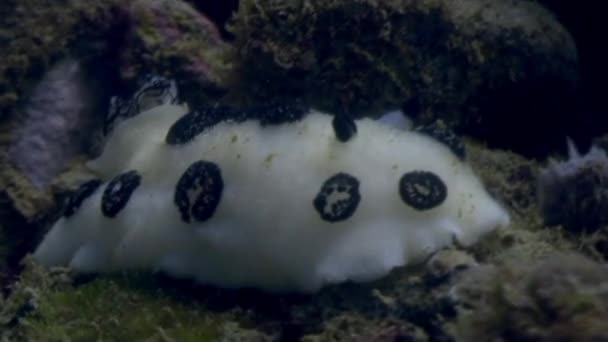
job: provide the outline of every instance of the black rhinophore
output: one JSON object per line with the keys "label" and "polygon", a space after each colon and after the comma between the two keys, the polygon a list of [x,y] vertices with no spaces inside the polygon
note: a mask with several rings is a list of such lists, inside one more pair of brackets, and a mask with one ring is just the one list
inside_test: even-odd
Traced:
{"label": "black rhinophore", "polygon": [[102,181],[98,179],[93,179],[84,183],[68,198],[65,206],[65,210],[63,215],[67,218],[72,216],[78,210],[82,203],[96,191],[102,183]]}
{"label": "black rhinophore", "polygon": [[214,163],[201,160],[190,165],[180,178],[175,188],[174,201],[180,212],[183,222],[191,223],[191,217],[195,220],[201,222],[205,221],[212,217],[218,207],[222,194],[224,185],[220,168]]}
{"label": "black rhinophore", "polygon": [[323,220],[330,222],[336,222],[345,220],[353,215],[360,201],[361,197],[359,191],[359,182],[354,176],[344,173],[338,173],[325,181],[320,190],[313,201],[313,205]]}
{"label": "black rhinophore", "polygon": [[115,177],[106,187],[103,194],[101,204],[101,208],[103,215],[110,218],[114,217],[125,207],[134,191],[138,188],[141,182],[141,177],[136,170],[131,170]]}
{"label": "black rhinophore", "polygon": [[440,177],[429,171],[417,171],[406,172],[402,177],[399,184],[399,192],[402,199],[405,203],[413,208],[421,211],[431,209],[436,207],[443,203],[447,196],[447,187]]}
{"label": "black rhinophore", "polygon": [[346,142],[352,138],[357,132],[357,128],[356,124],[354,120],[351,116],[344,114],[338,114],[333,117],[332,124],[337,139],[342,142]]}
{"label": "black rhinophore", "polygon": [[442,121],[438,120],[431,124],[422,126],[415,128],[415,131],[419,132],[432,137],[445,145],[461,160],[466,160],[466,149],[464,144],[461,138],[457,135]]}

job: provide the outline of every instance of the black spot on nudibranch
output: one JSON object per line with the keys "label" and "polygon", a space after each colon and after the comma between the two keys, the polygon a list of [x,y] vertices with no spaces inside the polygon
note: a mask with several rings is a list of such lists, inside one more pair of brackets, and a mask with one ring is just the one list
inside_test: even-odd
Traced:
{"label": "black spot on nudibranch", "polygon": [[354,176],[344,173],[338,173],[325,181],[313,202],[315,208],[323,220],[330,222],[336,222],[344,220],[353,215],[360,201],[361,197],[359,191],[359,182]]}
{"label": "black spot on nudibranch", "polygon": [[422,211],[431,209],[440,205],[447,198],[447,187],[440,177],[429,171],[412,171],[404,174],[401,179],[399,185],[399,192],[401,197],[404,202],[415,209]]}
{"label": "black spot on nudibranch", "polygon": [[125,207],[134,191],[138,188],[141,182],[141,177],[134,169],[117,176],[109,182],[103,193],[101,204],[101,210],[104,216],[112,218],[114,217]]}
{"label": "black spot on nudibranch", "polygon": [[342,142],[346,142],[352,138],[357,132],[357,127],[355,122],[353,118],[348,115],[343,115],[337,114],[339,115],[335,115],[332,121],[332,125],[337,139]]}
{"label": "black spot on nudibranch", "polygon": [[460,160],[464,160],[466,157],[466,151],[465,146],[462,140],[442,121],[438,119],[438,121],[428,125],[418,127],[414,130],[424,134],[430,136],[434,138],[448,147]]}
{"label": "black spot on nudibranch", "polygon": [[65,207],[64,216],[67,218],[72,216],[86,199],[92,195],[99,187],[102,183],[102,181],[98,179],[93,179],[82,184],[68,199]]}
{"label": "black spot on nudibranch", "polygon": [[205,221],[212,217],[219,204],[222,194],[224,185],[220,169],[216,164],[206,161],[197,161],[188,167],[177,183],[174,196],[174,202],[180,211],[183,221],[188,223],[191,222],[191,217],[200,222]]}

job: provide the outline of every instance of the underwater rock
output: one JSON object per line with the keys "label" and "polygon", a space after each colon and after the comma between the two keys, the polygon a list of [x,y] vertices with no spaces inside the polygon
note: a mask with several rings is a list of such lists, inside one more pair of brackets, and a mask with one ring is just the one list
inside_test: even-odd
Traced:
{"label": "underwater rock", "polygon": [[53,205],[52,197],[47,193],[38,190],[22,175],[8,163],[4,154],[0,152],[0,290],[5,288],[19,271],[20,267],[20,261],[27,252],[32,249],[42,233],[36,226],[40,218],[40,213],[49,212]]}
{"label": "underwater rock", "polygon": [[126,80],[135,80],[138,76],[150,72],[167,75],[177,80],[184,97],[191,103],[202,102],[206,95],[222,92],[231,76],[231,46],[224,42],[215,24],[204,15],[186,2],[170,0],[134,0],[130,9],[133,22],[126,36],[122,54],[121,77]]}
{"label": "underwater rock", "polygon": [[204,97],[210,93],[215,94],[222,89],[230,62],[230,47],[223,42],[217,29],[213,23],[187,3],[182,1],[103,0],[91,4],[73,0],[63,0],[52,2],[37,0],[24,0],[9,11],[4,25],[0,26],[0,44],[3,48],[4,58],[0,62],[0,118],[6,118],[13,112],[15,105],[25,97],[33,86],[52,65],[67,56],[84,60],[98,75],[111,78],[113,82],[113,92],[119,93],[132,86],[138,76],[152,71],[173,75],[192,93],[194,98]]}
{"label": "underwater rock", "polygon": [[605,289],[608,284],[608,270],[604,264],[597,263],[577,254],[564,254],[556,253],[540,261],[531,263],[523,259],[513,259],[502,265],[486,265],[466,271],[452,290],[452,296],[460,305],[460,312],[453,327],[458,341],[604,341],[608,339],[605,323],[608,318],[608,293]]}
{"label": "underwater rock", "polygon": [[224,312],[218,312],[210,309],[202,302],[183,297],[183,301],[176,297],[179,291],[160,291],[152,278],[141,278],[136,275],[124,276],[111,279],[101,279],[80,285],[66,268],[43,269],[26,258],[24,271],[12,287],[10,295],[3,299],[0,293],[0,338],[11,341],[70,340],[90,340],[137,341],[143,340],[162,341],[277,341],[276,337],[253,327],[249,320],[251,314],[237,309]]}
{"label": "underwater rock", "polygon": [[478,266],[478,264],[473,256],[464,251],[453,249],[445,249],[437,252],[428,260],[425,267],[426,271],[426,277],[427,281],[433,284],[447,280],[452,276],[458,273],[473,267]]}
{"label": "underwater rock", "polygon": [[603,149],[593,146],[587,154],[581,156],[571,141],[568,141],[569,153],[568,160],[560,162],[550,160],[549,165],[540,172],[538,183],[538,196],[540,210],[546,225],[562,225],[567,229],[575,232],[596,230],[602,226],[608,224],[608,157]]}
{"label": "underwater rock", "polygon": [[[414,117],[421,124],[429,124],[440,118],[460,133],[476,135],[498,146],[504,146],[530,153],[548,149],[554,139],[562,139],[566,114],[570,126],[571,112],[566,112],[579,77],[576,48],[569,34],[547,10],[531,2],[494,0],[440,1],[421,2],[408,0],[383,2],[369,0],[353,2],[341,0],[309,1],[303,4],[282,0],[262,2],[246,0],[240,3],[233,28],[239,53],[242,57],[242,92],[256,99],[306,96],[315,106],[335,112],[344,111],[354,115],[373,114],[395,106],[402,106],[405,113]],[[542,127],[545,144],[535,144]],[[544,130],[547,120],[553,123],[551,133]],[[518,132],[517,140],[512,137],[514,130]]]}
{"label": "underwater rock", "polygon": [[488,190],[512,210],[526,217],[531,217],[537,214],[537,188],[536,184],[539,171],[539,163],[533,160],[524,158],[520,155],[511,152],[498,150],[491,150],[481,145],[470,142],[467,144],[468,160],[481,177]]}
{"label": "underwater rock", "polygon": [[324,325],[322,332],[314,335],[312,334],[304,336],[300,341],[307,342],[334,341],[354,341],[358,342],[371,341],[377,342],[400,341],[423,342],[429,341],[427,334],[419,327],[407,322],[393,319],[379,320],[369,320],[357,314],[341,314],[327,321]]}
{"label": "underwater rock", "polygon": [[70,161],[86,153],[86,147],[91,145],[91,134],[100,129],[103,122],[102,103],[108,98],[99,95],[105,93],[94,79],[90,79],[79,60],[69,58],[61,61],[51,68],[33,88],[12,124],[12,141],[8,149],[8,158],[22,174],[26,176],[33,185],[41,190],[46,189],[54,178],[65,169]]}
{"label": "underwater rock", "polygon": [[113,71],[116,67],[114,57],[107,48],[109,44],[120,44],[121,31],[125,25],[125,16],[118,5],[119,1],[109,0],[87,3],[71,0],[46,1],[36,0],[19,1],[7,12],[3,12],[3,25],[0,25],[0,46],[2,46],[3,57],[0,61],[0,119],[10,118],[17,104],[25,102],[32,88],[43,76],[45,72],[66,56],[80,58],[95,65],[98,70],[97,76],[107,75],[109,65]]}

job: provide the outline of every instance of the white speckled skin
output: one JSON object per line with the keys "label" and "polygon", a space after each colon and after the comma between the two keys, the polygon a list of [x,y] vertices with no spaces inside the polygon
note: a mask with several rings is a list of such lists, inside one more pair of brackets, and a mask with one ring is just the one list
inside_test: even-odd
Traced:
{"label": "white speckled skin", "polygon": [[[89,164],[105,181],[122,172],[135,169],[142,175],[141,186],[136,189],[125,208],[113,220],[100,214],[100,200],[105,184],[84,202],[74,216],[58,221],[35,252],[35,258],[45,265],[68,265],[79,271],[111,271],[121,269],[162,269],[175,276],[193,277],[203,283],[227,287],[257,287],[274,291],[314,291],[326,284],[348,280],[369,281],[385,275],[394,267],[416,262],[457,239],[462,244],[471,245],[483,234],[509,223],[508,213],[489,196],[468,165],[459,160],[447,147],[426,136],[396,129],[368,119],[357,120],[358,134],[346,143],[337,142],[331,123],[332,116],[314,111],[300,121],[285,125],[261,127],[256,120],[238,124],[223,122],[201,134],[187,145],[169,146],[164,141],[167,130],[187,109],[175,105],[163,105],[122,123],[111,135],[102,156]],[[225,186],[220,203],[212,218],[205,222],[184,223],[173,200],[176,183],[188,166],[198,160],[212,161],[220,167]],[[359,179],[361,200],[356,211],[349,219],[334,223],[322,221],[312,202],[324,181],[338,172],[347,172]],[[399,179],[406,171],[431,170],[444,181],[448,188],[448,198],[438,207],[425,211],[414,210],[401,200],[398,189]]]}

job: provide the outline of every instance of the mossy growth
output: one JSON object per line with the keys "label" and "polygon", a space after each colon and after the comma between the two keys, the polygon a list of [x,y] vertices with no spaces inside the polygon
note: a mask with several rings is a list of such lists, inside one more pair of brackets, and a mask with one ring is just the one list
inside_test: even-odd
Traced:
{"label": "mossy growth", "polygon": [[608,337],[605,328],[605,322],[608,317],[608,297],[605,290],[608,279],[606,275],[606,265],[594,262],[578,254],[570,253],[555,253],[535,262],[531,262],[526,258],[512,259],[504,263],[496,265],[485,265],[462,274],[462,279],[452,291],[452,295],[462,306],[456,322],[452,327],[457,341],[605,341]]}
{"label": "mossy growth", "polygon": [[64,269],[55,269],[48,272],[26,259],[26,270],[8,298],[4,300],[3,307],[0,311],[0,330],[6,329],[5,336],[15,339],[31,341],[44,340],[50,341],[61,340],[90,341],[95,340],[128,341],[144,340],[149,341],[213,341],[240,337],[263,341],[263,334],[240,328],[240,322],[236,321],[230,313],[216,313],[208,311],[202,304],[195,301],[181,301],[169,290],[161,288],[151,276],[137,273],[131,273],[91,279],[80,284]]}
{"label": "mossy growth", "polygon": [[220,331],[215,319],[193,309],[173,303],[166,298],[153,292],[131,291],[126,290],[133,284],[133,279],[124,278],[122,279],[102,279],[79,287],[73,290],[54,291],[41,298],[35,318],[28,320],[25,336],[32,340],[40,340],[46,338],[53,340],[60,340],[67,337],[76,340],[163,340],[169,338],[181,341],[211,341],[216,339]]}

